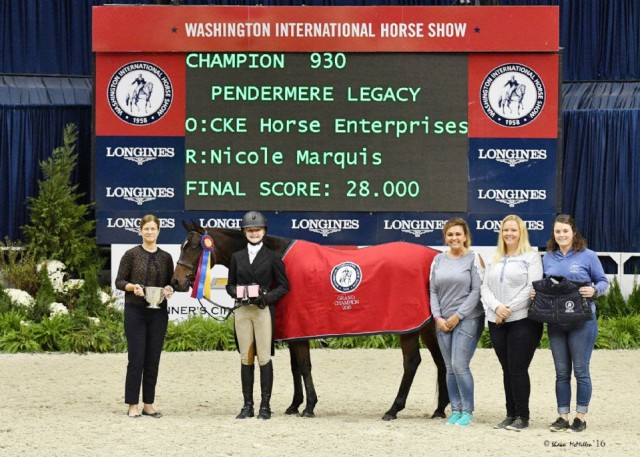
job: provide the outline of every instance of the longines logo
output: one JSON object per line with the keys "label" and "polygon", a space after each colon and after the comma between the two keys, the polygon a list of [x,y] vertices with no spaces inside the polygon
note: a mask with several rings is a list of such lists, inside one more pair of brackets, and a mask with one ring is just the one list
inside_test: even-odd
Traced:
{"label": "longines logo", "polygon": [[[495,232],[499,232],[502,220],[476,220],[476,230],[485,230]],[[543,220],[524,220],[525,225],[528,231],[544,231],[545,228]]]}
{"label": "longines logo", "polygon": [[397,219],[393,220],[384,220],[383,230],[399,230],[403,232],[412,234],[417,238],[426,233],[430,233],[437,230],[442,230],[446,221],[447,220],[400,220]]}
{"label": "longines logo", "polygon": [[351,219],[300,219],[302,220],[292,219],[292,224],[291,228],[295,230],[307,230],[311,232],[318,233],[325,237],[333,233],[339,232],[343,230],[355,230],[359,229],[359,220]]}
{"label": "longines logo", "polygon": [[547,149],[516,149],[512,148],[504,149],[495,148],[483,149],[479,148],[478,151],[478,159],[483,160],[495,160],[495,161],[507,164],[511,167],[514,167],[518,164],[527,162],[530,160],[545,160],[547,157]]}
{"label": "longines logo", "polygon": [[236,229],[240,229],[241,219],[239,218],[209,218],[211,219],[200,218],[199,221],[200,225],[204,228],[219,228]]}
{"label": "longines logo", "polygon": [[158,158],[172,158],[175,156],[175,152],[174,148],[150,147],[114,147],[116,148],[106,147],[106,157],[111,158],[121,158],[132,161],[140,165],[148,161],[154,160]]}
{"label": "longines logo", "polygon": [[[140,230],[140,222],[141,218],[107,218],[107,228],[114,228],[123,229],[137,234]],[[175,227],[175,219],[171,218],[159,218],[160,222],[160,229],[167,228],[171,229]]]}
{"label": "longines logo", "polygon": [[160,187],[156,188],[146,187],[114,187],[116,188],[106,187],[106,198],[119,198],[134,202],[139,205],[141,205],[146,202],[161,198],[174,198],[174,188],[164,188]]}
{"label": "longines logo", "polygon": [[546,200],[546,189],[478,189],[478,200],[493,200],[508,205],[511,209],[516,205],[532,200]]}

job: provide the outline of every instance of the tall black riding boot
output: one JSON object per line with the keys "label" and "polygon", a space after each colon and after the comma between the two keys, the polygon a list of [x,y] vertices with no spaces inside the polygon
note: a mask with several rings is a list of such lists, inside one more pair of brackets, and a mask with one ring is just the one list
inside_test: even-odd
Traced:
{"label": "tall black riding boot", "polygon": [[241,379],[244,404],[240,412],[236,417],[236,419],[245,419],[250,417],[254,417],[253,389],[255,366],[254,364],[248,365],[241,364]]}
{"label": "tall black riding boot", "polygon": [[270,401],[273,383],[273,365],[271,360],[265,365],[260,367],[261,387],[261,402],[258,415],[258,419],[262,419],[266,420],[271,418]]}

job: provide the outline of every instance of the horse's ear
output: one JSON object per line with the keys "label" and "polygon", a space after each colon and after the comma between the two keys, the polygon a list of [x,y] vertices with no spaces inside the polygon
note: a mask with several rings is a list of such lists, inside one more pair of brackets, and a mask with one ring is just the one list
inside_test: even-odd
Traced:
{"label": "horse's ear", "polygon": [[187,225],[189,224],[183,220],[182,223],[183,226],[186,231],[188,232],[192,231],[192,230],[191,226]]}
{"label": "horse's ear", "polygon": [[193,220],[191,221],[192,227],[192,231],[197,231],[198,233],[205,234],[206,232],[206,230],[199,224]]}

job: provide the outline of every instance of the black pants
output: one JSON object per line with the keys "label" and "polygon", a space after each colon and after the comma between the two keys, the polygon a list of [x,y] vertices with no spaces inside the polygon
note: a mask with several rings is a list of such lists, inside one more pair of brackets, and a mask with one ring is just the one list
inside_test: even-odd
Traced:
{"label": "black pants", "polygon": [[527,318],[498,325],[489,321],[489,329],[492,344],[503,370],[503,380],[506,402],[507,416],[529,418],[529,400],[531,388],[528,370],[536,349],[540,341],[543,331],[543,324],[531,320]]}
{"label": "black pants", "polygon": [[151,309],[134,305],[125,305],[124,322],[125,333],[128,344],[128,362],[125,386],[125,404],[135,404],[139,402],[140,387],[142,382],[143,402],[150,404],[154,403],[160,358],[168,323],[167,309]]}

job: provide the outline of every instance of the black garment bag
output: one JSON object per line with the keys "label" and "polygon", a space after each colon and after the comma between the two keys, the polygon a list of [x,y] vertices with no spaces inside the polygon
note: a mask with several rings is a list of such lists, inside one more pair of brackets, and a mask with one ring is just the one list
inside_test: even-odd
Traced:
{"label": "black garment bag", "polygon": [[529,318],[538,322],[558,324],[574,324],[584,322],[593,319],[590,304],[588,299],[581,296],[579,291],[580,287],[591,285],[589,283],[569,280],[561,276],[550,276],[532,283],[536,294],[528,313]]}

